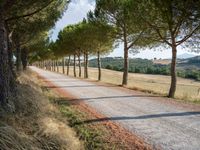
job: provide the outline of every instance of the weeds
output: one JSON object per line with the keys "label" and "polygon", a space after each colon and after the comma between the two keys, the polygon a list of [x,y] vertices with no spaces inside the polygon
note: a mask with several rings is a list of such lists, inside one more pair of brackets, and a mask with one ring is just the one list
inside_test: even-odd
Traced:
{"label": "weeds", "polygon": [[62,104],[60,105],[59,106],[60,112],[66,117],[68,122],[71,127],[75,128],[76,131],[81,140],[84,141],[85,147],[85,149],[93,150],[94,149],[106,149],[103,141],[105,141],[102,138],[103,134],[100,130],[96,130],[90,126],[89,125],[85,125],[84,122],[86,116],[87,115],[82,112],[80,112],[72,108],[71,108],[69,104]]}

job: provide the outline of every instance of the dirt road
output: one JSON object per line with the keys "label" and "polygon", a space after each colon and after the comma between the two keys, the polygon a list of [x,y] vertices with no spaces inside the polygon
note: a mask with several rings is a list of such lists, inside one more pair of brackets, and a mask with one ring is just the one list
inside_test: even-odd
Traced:
{"label": "dirt road", "polygon": [[87,123],[94,122],[98,122],[107,120],[111,120],[118,123],[126,129],[142,138],[147,142],[157,147],[161,147],[161,149],[188,150],[200,150],[200,106],[195,106],[187,104],[179,104],[178,102],[170,101],[169,99],[157,97],[115,86],[111,85],[103,85],[98,83],[77,79],[63,75],[47,71],[42,70],[35,67],[29,67],[47,80],[53,83],[56,87],[51,88],[60,88],[68,92],[78,98],[82,100],[87,104],[99,112],[107,117],[103,119],[91,120],[87,121]]}

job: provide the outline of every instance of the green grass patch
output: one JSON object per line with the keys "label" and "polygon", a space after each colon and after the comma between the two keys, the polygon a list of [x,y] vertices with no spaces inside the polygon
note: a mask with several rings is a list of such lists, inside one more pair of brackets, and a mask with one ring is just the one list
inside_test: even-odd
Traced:
{"label": "green grass patch", "polygon": [[106,128],[101,125],[97,125],[85,123],[84,120],[85,122],[88,118],[88,114],[79,110],[72,105],[68,102],[62,98],[60,100],[65,101],[64,104],[59,103],[59,100],[60,99],[53,99],[52,97],[50,98],[49,98],[51,103],[52,103],[58,107],[61,113],[67,120],[70,126],[75,129],[76,132],[80,139],[81,140],[85,143],[84,144],[85,149],[90,150],[100,150],[115,149],[115,145],[105,139],[106,135],[110,134],[106,130]]}

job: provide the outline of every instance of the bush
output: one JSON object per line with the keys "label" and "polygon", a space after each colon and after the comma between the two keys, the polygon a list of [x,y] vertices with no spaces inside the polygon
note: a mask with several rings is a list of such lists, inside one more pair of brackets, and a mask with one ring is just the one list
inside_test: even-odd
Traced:
{"label": "bush", "polygon": [[140,73],[141,72],[139,68],[135,67],[135,73]]}
{"label": "bush", "polygon": [[112,70],[114,68],[110,65],[108,65],[104,68]]}
{"label": "bush", "polygon": [[185,78],[196,79],[194,80],[199,80],[200,76],[200,72],[198,71],[193,70],[189,72],[188,71],[185,75]]}
{"label": "bush", "polygon": [[117,66],[113,66],[113,70],[118,71],[122,71],[120,70],[122,69]]}

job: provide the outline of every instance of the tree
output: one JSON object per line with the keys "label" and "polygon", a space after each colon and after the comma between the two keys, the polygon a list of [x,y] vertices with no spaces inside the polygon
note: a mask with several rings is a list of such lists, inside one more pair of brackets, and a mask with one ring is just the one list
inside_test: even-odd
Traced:
{"label": "tree", "polygon": [[8,25],[9,29],[13,31],[13,42],[15,43],[14,46],[16,48],[17,64],[16,62],[17,70],[18,71],[20,71],[21,61],[21,50],[23,47],[25,45],[31,41],[35,36],[39,36],[37,35],[41,33],[39,32],[47,31],[52,28],[57,20],[65,9],[65,3],[61,2],[54,2],[48,3],[42,7],[40,5],[41,9],[37,13],[31,16],[31,20],[30,17],[20,18],[16,20],[10,20]]}
{"label": "tree", "polygon": [[29,53],[30,57],[29,59],[30,63],[34,63],[32,62],[50,59],[54,57],[53,51],[52,50],[54,46],[49,40],[48,33],[44,32],[42,33],[38,36],[31,40],[31,42],[26,46],[28,46],[27,49],[29,49]]}
{"label": "tree", "polygon": [[171,48],[172,53],[171,72],[171,83],[169,92],[168,97],[175,97],[176,85],[177,80],[176,77],[176,67],[177,51],[177,47],[183,45],[181,46],[187,45],[191,47],[198,46],[199,39],[200,19],[200,1],[190,0],[186,0],[182,1],[178,0],[152,0],[146,1],[144,0],[136,7],[137,13],[148,29],[149,27],[156,37],[154,40],[158,42],[163,43]]}
{"label": "tree", "polygon": [[129,50],[133,48],[134,46],[138,41],[138,40],[142,38],[144,34],[146,29],[142,26],[141,25],[137,26],[136,22],[140,22],[140,18],[138,18],[132,13],[131,12],[135,11],[134,5],[130,5],[131,1],[132,0],[125,0],[127,1],[121,0],[96,0],[96,12],[95,12],[99,18],[101,18],[107,22],[107,24],[112,25],[116,30],[116,38],[119,42],[123,42],[124,46],[124,69],[122,85],[127,85],[128,77],[129,64],[128,57]]}
{"label": "tree", "polygon": [[[81,54],[82,54],[84,58],[84,78],[88,78],[89,77],[88,72],[89,54],[93,51],[94,47],[93,40],[91,36],[91,32],[92,33],[89,25],[86,19],[83,19],[83,21],[77,25],[77,27],[75,31],[76,40],[76,44],[80,55]],[[80,71],[80,66],[79,69]]]}
{"label": "tree", "polygon": [[[79,53],[79,48],[78,44],[79,40],[78,39],[78,35],[76,34],[76,30],[79,24],[75,25],[70,25],[66,27],[61,31],[59,32],[58,39],[56,42],[57,43],[57,47],[54,52],[56,54],[60,56],[64,56],[62,55],[68,56],[74,55],[74,64],[73,62],[74,68],[74,75],[76,78],[76,57]],[[68,64],[67,74],[69,74],[69,68],[70,58],[69,56]]]}
{"label": "tree", "polygon": [[[16,21],[23,18],[32,20],[31,19],[34,15],[40,12],[44,9],[48,10],[48,6],[53,5],[54,10],[55,10],[60,6],[66,7],[65,3],[69,2],[65,0],[58,0],[60,1],[54,0],[32,0],[28,1],[22,0],[15,1],[17,0],[2,0],[4,1],[0,1],[0,92],[1,90],[0,97],[0,102],[4,107],[7,104],[13,88],[11,88],[11,83],[14,82],[12,67],[10,62],[12,61],[12,57],[11,50],[12,47],[11,42],[12,36],[11,36],[13,31],[9,29],[12,23],[12,21]],[[53,15],[56,15],[58,20],[58,17],[62,15],[62,11],[58,12],[60,13],[57,12]],[[44,19],[39,17],[38,17],[38,19]]]}
{"label": "tree", "polygon": [[26,70],[27,69],[28,59],[28,51],[26,47],[24,47],[21,51],[21,58],[22,62],[23,70]]}
{"label": "tree", "polygon": [[88,15],[88,21],[85,19],[81,22],[77,24],[66,26],[63,30],[59,32],[58,39],[56,42],[57,43],[57,47],[58,48],[54,49],[56,55],[61,55],[59,56],[67,55],[69,56],[74,55],[74,76],[76,76],[76,56],[78,56],[79,68],[79,77],[81,77],[81,57],[83,54],[84,60],[84,77],[88,79],[88,56],[91,55],[98,54],[99,70],[99,81],[101,78],[100,55],[100,53],[103,54],[109,52],[109,50],[112,50],[113,46],[114,40],[111,35],[112,33],[113,35],[113,27],[102,22],[96,18],[92,12],[91,11]]}
{"label": "tree", "polygon": [[[58,42],[60,46],[61,53],[63,52],[66,54],[74,55],[74,58],[77,56],[78,56],[79,62],[79,78],[81,75],[81,65],[80,58],[82,54],[84,57],[84,77],[87,78],[88,78],[88,56],[90,52],[94,49],[94,45],[92,41],[93,40],[91,36],[91,31],[90,27],[86,21],[87,20],[83,20],[83,21],[77,24],[68,26],[64,28],[64,30],[60,32]],[[76,76],[75,68],[75,62],[76,60],[74,59],[74,72],[74,76]]]}
{"label": "tree", "polygon": [[108,53],[112,51],[114,47],[114,43],[115,39],[113,37],[114,32],[114,28],[110,25],[107,24],[102,20],[96,16],[95,15],[94,13],[90,11],[88,14],[88,25],[90,30],[88,33],[90,36],[89,42],[90,40],[93,44],[93,53],[97,54],[98,73],[98,79],[100,82],[101,78],[101,55],[104,54]]}

